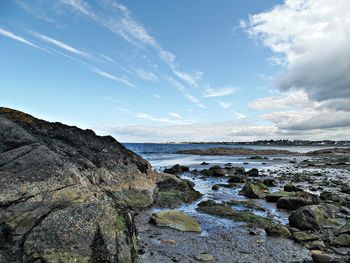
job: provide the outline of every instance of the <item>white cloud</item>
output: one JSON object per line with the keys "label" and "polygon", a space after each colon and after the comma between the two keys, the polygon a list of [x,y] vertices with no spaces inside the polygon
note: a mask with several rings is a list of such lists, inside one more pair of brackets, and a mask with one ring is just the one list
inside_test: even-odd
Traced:
{"label": "white cloud", "polygon": [[49,51],[35,44],[34,44],[26,39],[13,33],[2,28],[0,28],[0,35],[2,35],[11,39],[22,43],[37,49],[50,53]]}
{"label": "white cloud", "polygon": [[236,92],[236,89],[232,87],[226,87],[222,88],[212,89],[208,88],[203,96],[206,97],[218,97],[227,96],[232,94]]}
{"label": "white cloud", "polygon": [[115,76],[109,73],[103,71],[94,67],[91,67],[91,71],[101,76],[114,81],[119,82],[131,87],[135,87],[134,86],[132,83],[125,79],[124,78]]}
{"label": "white cloud", "polygon": [[310,106],[311,102],[308,99],[308,98],[307,94],[303,91],[293,91],[295,92],[291,92],[277,96],[266,97],[260,98],[255,101],[248,104],[249,107],[253,109],[264,110],[272,109],[295,108],[299,107],[300,108]]}
{"label": "white cloud", "polygon": [[93,57],[93,55],[87,53],[71,46],[63,42],[52,38],[42,34],[40,34],[36,32],[32,32],[33,35],[42,40],[48,43],[58,47],[64,50],[79,56],[88,58],[92,59]]}
{"label": "white cloud", "polygon": [[228,102],[220,101],[218,102],[223,109],[227,109],[231,107],[232,105],[232,103]]}
{"label": "white cloud", "polygon": [[180,114],[171,112],[172,113],[169,113],[170,116],[180,119],[184,119]]}
{"label": "white cloud", "polygon": [[281,57],[286,65],[286,71],[274,78],[275,84],[280,90],[284,91],[294,88],[305,90],[311,99],[319,101],[331,99],[344,98],[350,99],[350,6],[350,1],[346,0],[331,1],[327,0],[285,0],[283,4],[275,6],[272,10],[251,16],[249,20],[242,25],[252,37],[255,37],[274,52],[275,52],[281,64]]}
{"label": "white cloud", "polygon": [[170,119],[163,117],[158,117],[144,113],[140,112],[141,113],[136,113],[135,116],[139,118],[145,119],[151,121],[167,123],[171,123],[172,121]]}

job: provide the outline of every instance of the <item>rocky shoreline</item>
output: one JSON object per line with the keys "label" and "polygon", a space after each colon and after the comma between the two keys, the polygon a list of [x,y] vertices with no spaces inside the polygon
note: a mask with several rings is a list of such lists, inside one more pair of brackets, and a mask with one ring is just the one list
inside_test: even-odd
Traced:
{"label": "rocky shoreline", "polygon": [[[187,178],[192,178],[194,182],[205,181],[210,190],[198,201],[193,204],[191,209],[181,206],[178,209],[190,215],[200,223],[206,234],[187,233],[174,230],[161,228],[147,224],[141,224],[139,231],[141,239],[141,262],[152,262],[151,258],[156,258],[160,262],[254,262],[259,259],[259,262],[350,262],[350,231],[349,227],[350,217],[349,175],[350,167],[346,161],[349,157],[347,149],[332,149],[303,154],[289,156],[287,164],[278,169],[253,169],[246,171],[240,167],[235,167],[228,163],[224,166],[211,166],[207,163],[201,163],[202,169],[192,169],[179,165],[167,168],[166,171]],[[273,214],[259,215],[259,211],[266,211],[262,203],[269,203],[279,211],[285,213],[287,222],[281,223],[275,220]],[[238,192],[244,199],[238,199],[215,201],[221,192],[231,192]],[[252,246],[246,254],[242,254],[239,241],[245,242]],[[145,222],[144,214],[136,219]],[[226,220],[224,224],[217,224],[221,220]],[[149,210],[149,214],[157,210]],[[222,183],[215,183],[218,179]],[[263,252],[269,251],[268,255]],[[273,243],[278,240],[277,244]]]}
{"label": "rocky shoreline", "polygon": [[[162,172],[155,172],[149,163],[109,136],[97,136],[93,131],[37,119],[27,114],[7,108],[0,108],[0,249],[0,262],[26,263],[67,262],[140,262],[144,263],[169,262],[349,262],[350,250],[350,217],[349,150],[323,150],[304,155],[271,150],[265,152],[249,150],[243,162],[262,162],[260,168],[245,169],[231,164],[218,165],[202,162],[195,168],[178,165],[168,167]],[[276,154],[285,156],[283,165],[267,167],[273,158],[267,156]]]}

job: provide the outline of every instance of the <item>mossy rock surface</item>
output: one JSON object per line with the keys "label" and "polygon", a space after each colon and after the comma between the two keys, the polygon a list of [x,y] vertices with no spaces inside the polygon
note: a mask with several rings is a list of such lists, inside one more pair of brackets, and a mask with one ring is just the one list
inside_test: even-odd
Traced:
{"label": "mossy rock surface", "polygon": [[294,196],[297,194],[294,192],[288,192],[281,190],[280,191],[274,192],[266,195],[266,201],[269,202],[276,202],[282,197],[289,197]]}
{"label": "mossy rock surface", "polygon": [[240,194],[250,198],[257,199],[261,199],[265,197],[269,192],[268,188],[262,183],[256,183],[248,182],[248,184],[247,182],[239,193]]}
{"label": "mossy rock surface", "polygon": [[244,222],[251,226],[265,229],[266,233],[270,236],[290,237],[291,235],[289,231],[286,227],[271,220],[270,219],[261,217],[250,212],[242,211],[234,211],[230,206],[223,204],[215,203],[217,202],[210,200],[200,202],[197,209],[197,210],[201,212],[216,216],[227,218],[236,221],[240,222]]}
{"label": "mossy rock surface", "polygon": [[173,175],[166,174],[162,174],[161,178],[158,180],[157,185],[159,192],[157,202],[156,204],[160,207],[165,208],[175,208],[184,203],[189,203],[201,197],[201,193],[197,191],[193,188],[194,184],[187,180],[183,180]]}
{"label": "mossy rock surface", "polygon": [[176,210],[165,210],[153,214],[150,219],[150,223],[154,224],[154,225],[163,227],[167,227],[179,230],[179,231],[190,232],[201,232],[202,230],[200,224],[196,220],[181,212]]}

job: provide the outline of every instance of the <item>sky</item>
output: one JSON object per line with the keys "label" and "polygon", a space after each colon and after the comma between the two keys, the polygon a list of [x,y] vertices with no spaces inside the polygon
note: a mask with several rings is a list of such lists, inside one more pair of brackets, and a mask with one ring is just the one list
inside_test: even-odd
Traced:
{"label": "sky", "polygon": [[350,140],[350,1],[346,0],[222,0],[218,1],[206,0],[154,0],[150,1],[142,0],[1,0],[0,8],[0,106],[14,108],[49,121],[57,121],[87,129],[92,129],[99,135],[111,135],[122,142],[242,141],[264,139]]}

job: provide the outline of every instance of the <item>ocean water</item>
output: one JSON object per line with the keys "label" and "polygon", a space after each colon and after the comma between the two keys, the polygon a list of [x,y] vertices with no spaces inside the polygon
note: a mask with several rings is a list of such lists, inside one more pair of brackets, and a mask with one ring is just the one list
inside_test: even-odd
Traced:
{"label": "ocean water", "polygon": [[[237,148],[258,149],[279,149],[288,150],[292,152],[304,153],[310,151],[328,148],[323,146],[264,146],[242,145],[203,144],[166,144],[144,143],[125,143],[124,145],[129,149],[135,152],[148,161],[155,169],[160,170],[175,164],[179,164],[188,166],[191,168],[198,168],[201,162],[207,162],[212,165],[230,163],[235,166],[242,166],[246,168],[254,167],[259,168],[262,162],[261,160],[248,160],[249,164],[242,164],[247,162],[246,156],[205,156],[182,154],[175,153],[180,150],[197,149],[203,149],[217,147]],[[262,160],[266,162],[265,167],[272,165],[280,165],[282,160],[275,160],[281,158],[287,158],[287,156],[271,156],[268,161]]]}
{"label": "ocean water", "polygon": [[[261,149],[281,149],[288,150],[292,152],[302,153],[327,148],[320,146],[309,146],[305,147],[299,146],[284,147],[272,146],[254,146],[207,144],[161,144],[139,143],[126,143],[125,146],[147,160],[151,164],[153,168],[160,172],[166,168],[176,164],[184,165],[190,167],[190,169],[203,169],[215,165],[223,165],[230,162],[232,166],[243,167],[247,170],[254,168],[259,169],[260,173],[272,178],[276,175],[274,171],[286,171],[294,165],[289,162],[296,157],[292,156],[282,155],[274,156],[267,156],[268,160],[251,160],[246,158],[250,156],[211,156],[199,155],[177,154],[176,152],[180,150],[195,149],[201,149],[217,147]],[[212,190],[213,184],[226,184],[228,177],[214,177],[202,178],[191,173],[185,173],[180,176],[195,183],[195,189],[203,194],[202,198],[189,204],[184,204],[177,209],[197,218],[201,218],[202,227],[205,231],[209,231],[213,226],[213,222],[216,224],[221,223],[228,226],[232,226],[232,221],[218,218],[203,214],[196,211],[197,204],[202,201],[210,199],[220,203],[223,202],[228,202],[232,200],[241,201],[245,201],[249,200],[259,207],[264,208],[262,210],[251,208],[244,205],[231,205],[233,209],[239,211],[249,211],[260,216],[272,218],[277,221],[284,224],[288,224],[288,213],[278,210],[275,203],[269,203],[262,199],[251,200],[239,194],[244,184],[240,184],[235,188],[227,188],[221,187],[219,191]],[[270,192],[278,191],[283,185],[279,185],[276,187],[270,187]],[[206,162],[210,165],[201,165],[202,162]],[[202,222],[209,222],[207,225]]]}

